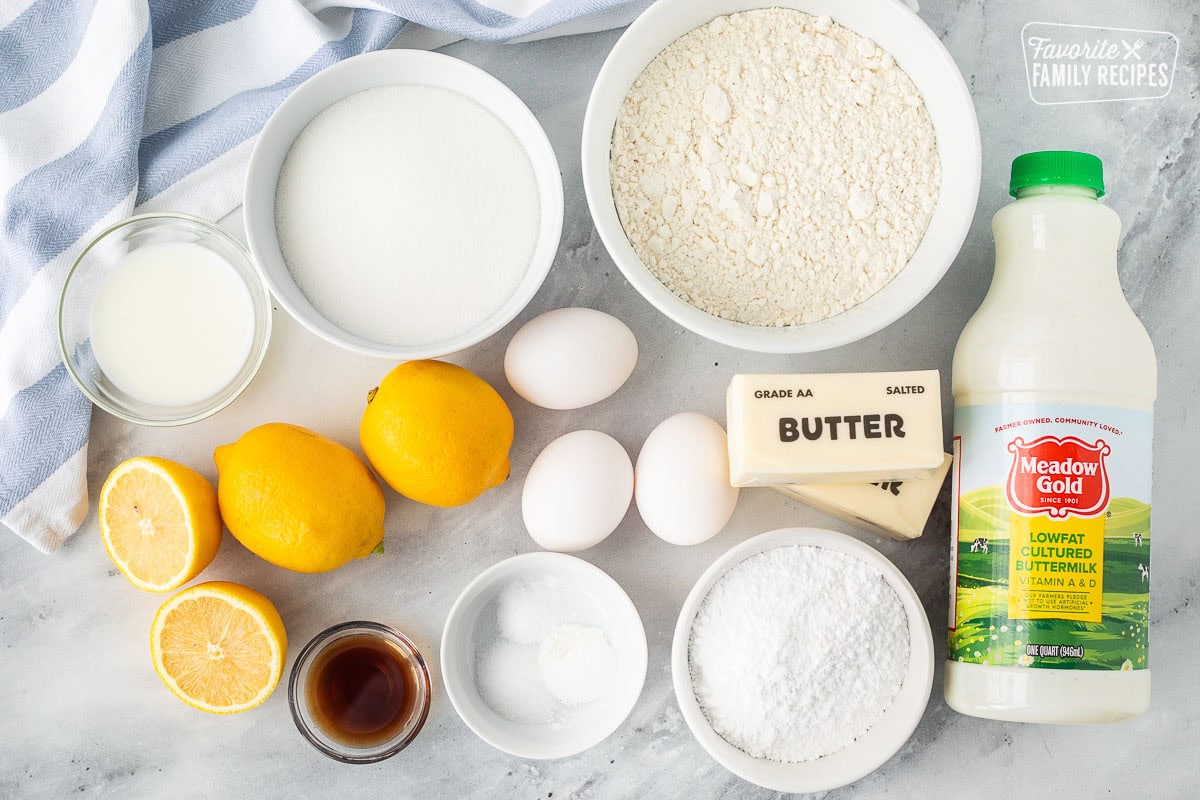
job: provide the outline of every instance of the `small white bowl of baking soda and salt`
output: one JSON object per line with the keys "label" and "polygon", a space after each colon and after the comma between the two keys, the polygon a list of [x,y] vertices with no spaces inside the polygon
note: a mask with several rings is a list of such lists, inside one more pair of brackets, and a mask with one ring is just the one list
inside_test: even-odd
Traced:
{"label": "small white bowl of baking soda and salt", "polygon": [[488,568],[469,583],[452,606],[443,631],[440,655],[442,677],[451,703],[463,722],[484,741],[502,751],[526,759],[558,759],[581,753],[612,735],[631,713],[641,693],[648,665],[646,635],[636,607],[615,580],[597,567],[581,559],[561,553],[535,552],[511,557]]}

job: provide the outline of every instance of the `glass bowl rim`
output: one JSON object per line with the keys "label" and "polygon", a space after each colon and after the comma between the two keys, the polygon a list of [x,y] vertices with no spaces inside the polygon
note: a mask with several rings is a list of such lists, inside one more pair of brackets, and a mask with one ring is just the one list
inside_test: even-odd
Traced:
{"label": "glass bowl rim", "polygon": [[[56,319],[59,351],[62,362],[76,386],[92,404],[125,421],[149,427],[172,427],[185,425],[205,419],[219,412],[238,398],[258,374],[268,349],[272,331],[272,299],[258,265],[246,245],[217,224],[201,217],[181,212],[158,211],[136,214],[112,224],[93,237],[73,261],[63,280],[59,295]],[[239,270],[238,275],[251,293],[260,295],[267,308],[264,318],[262,342],[252,356],[252,367],[246,378],[218,402],[186,417],[175,419],[149,419],[138,416],[118,407],[92,390],[76,369],[72,359],[68,353],[64,328],[64,314],[68,288],[87,255],[102,241],[112,234],[128,226],[148,221],[186,222],[196,225],[232,247],[245,262],[253,276],[251,280]]]}

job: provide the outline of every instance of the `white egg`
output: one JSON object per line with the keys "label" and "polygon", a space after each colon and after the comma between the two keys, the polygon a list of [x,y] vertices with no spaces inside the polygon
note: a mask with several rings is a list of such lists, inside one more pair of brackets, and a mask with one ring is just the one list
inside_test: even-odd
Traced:
{"label": "white egg", "polygon": [[506,376],[513,389],[526,400],[541,407],[559,410],[577,409],[599,402],[616,392],[628,378],[636,365],[638,350],[636,339],[628,327],[616,317],[588,308],[561,308],[540,315],[520,328],[509,343],[505,356],[504,367]]}
{"label": "white egg", "polygon": [[609,435],[592,430],[582,430],[563,435],[549,444],[534,461],[526,477],[522,493],[522,512],[525,525],[532,538],[544,549],[561,552],[576,552],[596,545],[614,531],[628,510],[632,498],[634,478],[632,463],[625,449]]}
{"label": "white egg", "polygon": [[709,540],[723,529],[733,514],[739,495],[739,489],[731,486],[726,433],[720,425],[705,415],[689,412],[675,415],[660,423],[648,436],[638,457],[636,469],[636,504],[642,519],[652,532],[669,543],[680,545],[693,545]]}

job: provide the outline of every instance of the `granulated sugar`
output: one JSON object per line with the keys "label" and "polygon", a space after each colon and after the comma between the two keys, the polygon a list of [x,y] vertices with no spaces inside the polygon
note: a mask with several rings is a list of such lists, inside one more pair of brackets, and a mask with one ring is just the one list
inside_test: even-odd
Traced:
{"label": "granulated sugar", "polygon": [[486,108],[457,92],[426,86],[394,85],[363,91],[334,104],[315,117],[295,141],[283,165],[276,193],[276,225],[283,256],[300,290],[324,316],[341,329],[379,344],[416,346],[447,341],[480,325],[514,294],[531,261],[539,231],[540,209],[536,179],[528,156],[510,129]]}
{"label": "granulated sugar", "polygon": [[879,291],[908,263],[924,235],[937,200],[941,177],[935,134],[921,95],[907,74],[875,43],[824,18],[779,8],[755,10],[717,18],[677,39],[651,62],[633,84],[618,115],[613,136],[610,169],[615,205],[632,247],[663,285],[692,305],[720,317],[760,326],[783,326],[814,322],[840,313]]}
{"label": "granulated sugar", "polygon": [[722,738],[752,756],[784,762],[803,762],[838,752],[866,733],[884,714],[901,688],[910,658],[909,624],[901,600],[880,571],[858,559],[838,551],[812,546],[784,546],[750,557],[728,570],[709,591],[694,620],[689,643],[689,662],[695,696],[708,721]]}

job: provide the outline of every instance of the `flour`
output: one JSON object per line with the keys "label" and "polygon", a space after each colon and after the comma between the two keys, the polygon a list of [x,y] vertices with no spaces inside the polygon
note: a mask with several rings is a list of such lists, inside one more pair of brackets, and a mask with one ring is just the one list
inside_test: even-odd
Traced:
{"label": "flour", "polygon": [[610,169],[617,211],[635,252],[666,287],[694,306],[721,317],[759,326],[783,326],[820,321],[858,304],[887,284],[908,262],[923,237],[938,197],[940,166],[933,127],[918,90],[889,54],[864,37],[829,21],[789,9],[763,9],[720,17],[686,34],[660,53],[635,81],[619,113],[614,130]]}
{"label": "flour", "polygon": [[381,344],[418,346],[446,342],[479,326],[499,310],[515,292],[531,262],[540,227],[540,200],[531,161],[517,138],[501,120],[474,100],[449,90],[426,86],[392,85],[359,92],[323,110],[298,136],[282,165],[276,195],[276,224],[281,251],[297,286],[322,315],[344,331]]}
{"label": "flour", "polygon": [[899,692],[908,668],[910,652],[908,619],[900,598],[877,569],[847,554],[814,546],[787,546],[769,550],[737,564],[722,576],[705,597],[690,631],[689,662],[695,696],[705,716],[722,738],[752,756],[784,762],[803,762],[834,753],[854,742],[880,720]]}

